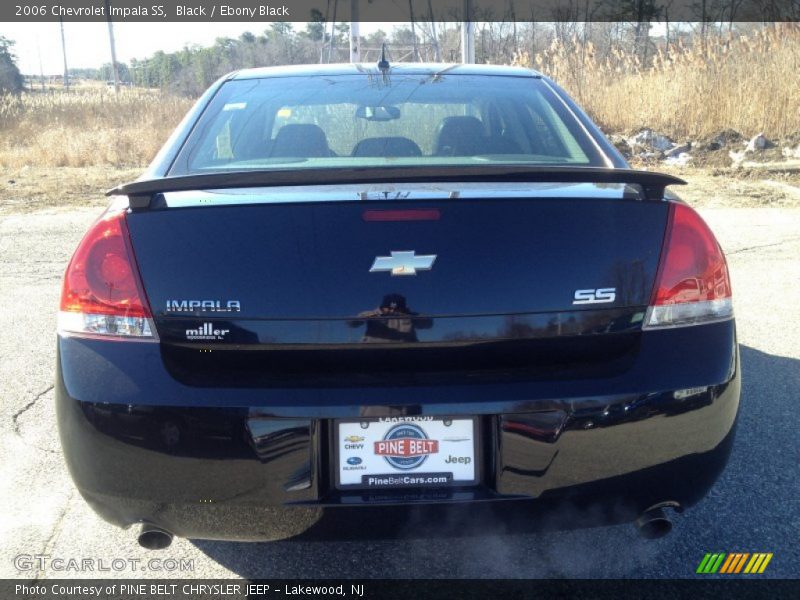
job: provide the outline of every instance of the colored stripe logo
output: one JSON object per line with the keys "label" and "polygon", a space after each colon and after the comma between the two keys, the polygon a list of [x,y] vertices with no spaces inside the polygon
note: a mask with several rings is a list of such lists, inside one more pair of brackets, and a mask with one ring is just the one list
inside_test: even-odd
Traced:
{"label": "colored stripe logo", "polygon": [[773,553],[707,553],[697,567],[696,573],[701,574],[752,574],[763,573],[773,556]]}

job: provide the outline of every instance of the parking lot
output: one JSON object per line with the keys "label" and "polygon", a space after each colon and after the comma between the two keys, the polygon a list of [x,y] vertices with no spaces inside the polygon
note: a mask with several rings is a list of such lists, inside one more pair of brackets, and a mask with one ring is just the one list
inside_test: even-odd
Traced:
{"label": "parking lot", "polygon": [[[521,526],[525,515],[509,515],[503,510],[454,509],[442,511],[384,509],[326,515],[315,529],[295,540],[265,544],[241,544],[177,539],[168,550],[153,554],[139,548],[133,530],[122,531],[99,520],[73,488],[60,452],[53,405],[53,376],[55,356],[55,319],[62,275],[71,251],[99,210],[49,208],[32,212],[9,212],[0,216],[0,386],[0,494],[4,502],[0,518],[0,577],[85,577],[89,576],[276,577],[689,577],[706,552],[774,552],[765,577],[800,577],[800,483],[800,448],[798,444],[800,379],[800,207],[709,207],[701,209],[726,250],[732,274],[743,371],[743,389],[740,419],[731,462],[717,485],[700,505],[675,518],[673,534],[656,541],[641,540],[631,524],[556,532]],[[66,559],[153,558],[191,559],[188,573],[159,570],[94,572],[55,571],[50,564],[19,568],[18,555],[44,555]]]}

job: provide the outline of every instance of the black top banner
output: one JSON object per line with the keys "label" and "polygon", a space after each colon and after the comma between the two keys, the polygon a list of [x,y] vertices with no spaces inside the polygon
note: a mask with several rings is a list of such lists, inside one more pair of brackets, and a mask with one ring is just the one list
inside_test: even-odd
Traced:
{"label": "black top banner", "polygon": [[415,20],[430,20],[442,22],[471,21],[481,22],[512,21],[521,22],[660,21],[755,22],[800,21],[800,0],[471,0],[43,0],[3,0],[0,4],[0,22],[87,21],[148,22],[261,22],[284,21],[298,22],[321,21],[399,22],[410,21],[412,12]]}

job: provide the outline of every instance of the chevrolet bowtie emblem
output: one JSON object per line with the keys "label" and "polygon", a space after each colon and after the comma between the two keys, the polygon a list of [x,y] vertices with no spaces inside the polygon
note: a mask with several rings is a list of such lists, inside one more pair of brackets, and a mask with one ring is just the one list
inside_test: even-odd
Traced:
{"label": "chevrolet bowtie emblem", "polygon": [[431,270],[437,255],[415,255],[415,251],[391,251],[391,256],[381,257],[376,257],[372,266],[369,272],[382,272],[389,271],[393,276],[412,275],[416,275],[417,270]]}

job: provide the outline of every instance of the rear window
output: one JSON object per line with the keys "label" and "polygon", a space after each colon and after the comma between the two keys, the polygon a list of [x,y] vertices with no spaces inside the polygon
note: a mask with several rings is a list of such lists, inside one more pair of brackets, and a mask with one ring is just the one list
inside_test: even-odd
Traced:
{"label": "rear window", "polygon": [[557,96],[538,78],[461,75],[411,75],[382,77],[367,73],[360,75],[301,77],[275,77],[225,82],[203,114],[173,166],[171,174],[181,174],[256,169],[312,168],[506,164],[604,166],[605,162],[591,139]]}

